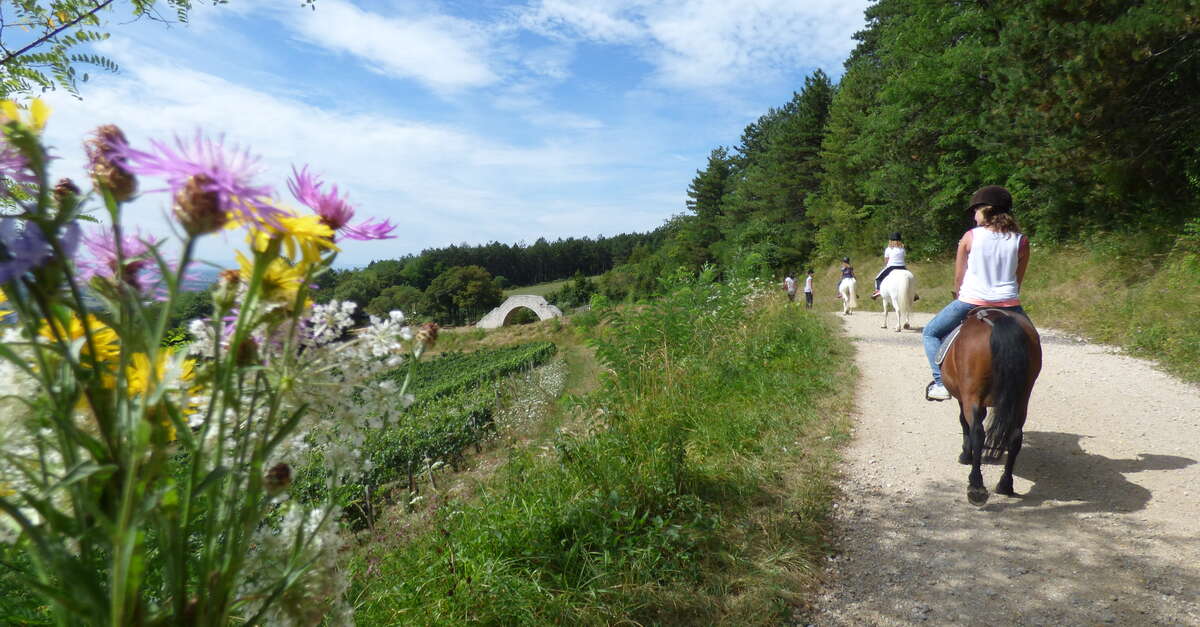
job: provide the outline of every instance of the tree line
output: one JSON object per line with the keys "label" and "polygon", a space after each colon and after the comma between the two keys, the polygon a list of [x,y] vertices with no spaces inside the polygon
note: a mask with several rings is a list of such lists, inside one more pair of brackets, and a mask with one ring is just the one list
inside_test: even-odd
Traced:
{"label": "tree line", "polygon": [[1195,0],[1063,0],[1030,2],[1026,0],[880,0],[866,10],[866,21],[838,85],[818,69],[787,104],[771,109],[746,128],[736,146],[715,148],[689,186],[686,211],[667,222],[664,244],[651,255],[617,268],[600,282],[610,297],[653,290],[655,277],[680,266],[695,269],[712,262],[727,270],[745,266],[749,271],[793,270],[854,251],[880,247],[890,232],[900,230],[916,257],[943,255],[970,224],[964,203],[974,189],[986,184],[1003,184],[1013,192],[1023,228],[1041,241],[1077,240],[1101,233],[1136,233],[1166,251],[1187,222],[1200,217],[1200,7]]}

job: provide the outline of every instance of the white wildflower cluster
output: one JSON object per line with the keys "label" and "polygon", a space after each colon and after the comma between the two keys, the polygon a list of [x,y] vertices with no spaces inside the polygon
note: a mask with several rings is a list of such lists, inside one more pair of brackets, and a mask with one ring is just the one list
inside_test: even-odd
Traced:
{"label": "white wildflower cluster", "polygon": [[548,364],[531,370],[516,379],[512,394],[506,404],[497,410],[496,423],[503,428],[512,427],[536,422],[551,412],[554,404],[565,388],[567,371],[566,362],[561,359],[555,359]]}
{"label": "white wildflower cluster", "polygon": [[[38,392],[36,380],[9,360],[0,360],[0,441],[4,446],[5,455],[0,456],[0,498],[32,489],[26,473],[43,471],[53,474],[61,474],[63,464],[61,457],[56,450],[41,451],[38,442],[40,434],[30,422],[32,415],[27,399],[35,398]],[[8,348],[21,357],[26,357],[26,351],[22,346],[24,340],[15,329],[5,329],[0,339]],[[10,543],[16,540],[19,530],[16,522],[7,516],[0,516],[0,543]],[[22,513],[34,522],[40,518],[33,508],[21,508]]]}
{"label": "white wildflower cluster", "polygon": [[383,375],[402,366],[420,348],[401,311],[393,311],[385,318],[370,317],[369,325],[350,338],[339,342],[351,326],[354,303],[336,302],[315,306],[312,317],[305,321],[307,332],[303,350],[304,377],[285,391],[284,401],[294,407],[307,406],[312,419],[281,447],[279,460],[291,463],[301,462],[300,455],[314,447],[321,451],[328,467],[338,469],[341,476],[350,476],[363,469],[367,461],[360,453],[369,434],[392,425],[401,410],[412,403],[412,396],[401,392],[401,383]]}
{"label": "white wildflower cluster", "polygon": [[[270,596],[270,589],[262,589],[276,582],[297,576],[297,565],[308,565],[298,576],[294,584],[285,591],[281,601],[269,606],[263,624],[287,626],[307,626],[321,624],[335,626],[354,624],[352,607],[342,598],[350,582],[338,566],[337,559],[343,544],[335,519],[331,512],[321,509],[306,510],[291,502],[282,506],[278,524],[260,526],[255,532],[247,562],[249,568],[239,585],[239,597],[255,600],[247,608],[247,615],[255,615],[261,607],[261,602]],[[290,554],[292,559],[279,559]]]}
{"label": "white wildflower cluster", "polygon": [[326,304],[317,304],[313,306],[311,313],[305,321],[306,334],[302,341],[307,346],[322,346],[341,339],[353,325],[353,316],[358,305],[352,301],[333,301]]}

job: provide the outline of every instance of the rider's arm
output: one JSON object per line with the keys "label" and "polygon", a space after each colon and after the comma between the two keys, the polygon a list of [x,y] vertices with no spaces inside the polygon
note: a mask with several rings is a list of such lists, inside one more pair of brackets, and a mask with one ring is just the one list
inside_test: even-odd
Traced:
{"label": "rider's arm", "polygon": [[961,285],[964,279],[967,266],[967,261],[971,248],[972,232],[968,231],[960,240],[956,254],[955,267],[955,287],[954,292],[956,297],[961,288]]}
{"label": "rider's arm", "polygon": [[1021,240],[1019,244],[1018,253],[1018,264],[1016,272],[1017,285],[1019,291],[1023,281],[1027,267],[1030,253],[1029,242],[1027,237],[1021,236]]}

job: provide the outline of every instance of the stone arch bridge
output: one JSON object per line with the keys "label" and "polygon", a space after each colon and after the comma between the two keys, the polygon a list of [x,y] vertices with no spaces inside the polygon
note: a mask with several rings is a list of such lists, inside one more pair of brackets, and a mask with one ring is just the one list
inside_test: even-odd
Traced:
{"label": "stone arch bridge", "polygon": [[543,297],[534,295],[514,295],[505,300],[502,304],[484,316],[475,326],[479,328],[498,328],[508,324],[514,312],[522,308],[531,310],[538,316],[539,320],[562,317],[563,313],[560,309],[548,303]]}

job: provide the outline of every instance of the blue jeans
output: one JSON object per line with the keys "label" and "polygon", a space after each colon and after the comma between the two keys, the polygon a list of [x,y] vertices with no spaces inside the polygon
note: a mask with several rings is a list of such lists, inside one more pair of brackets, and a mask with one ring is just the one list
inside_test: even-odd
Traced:
{"label": "blue jeans", "polygon": [[[936,355],[943,341],[966,317],[970,310],[978,306],[955,299],[944,308],[924,327],[923,336],[923,343],[926,355],[931,368],[934,381],[938,384],[942,384],[941,370],[936,361]],[[1020,313],[1026,315],[1021,306],[997,308]]]}

